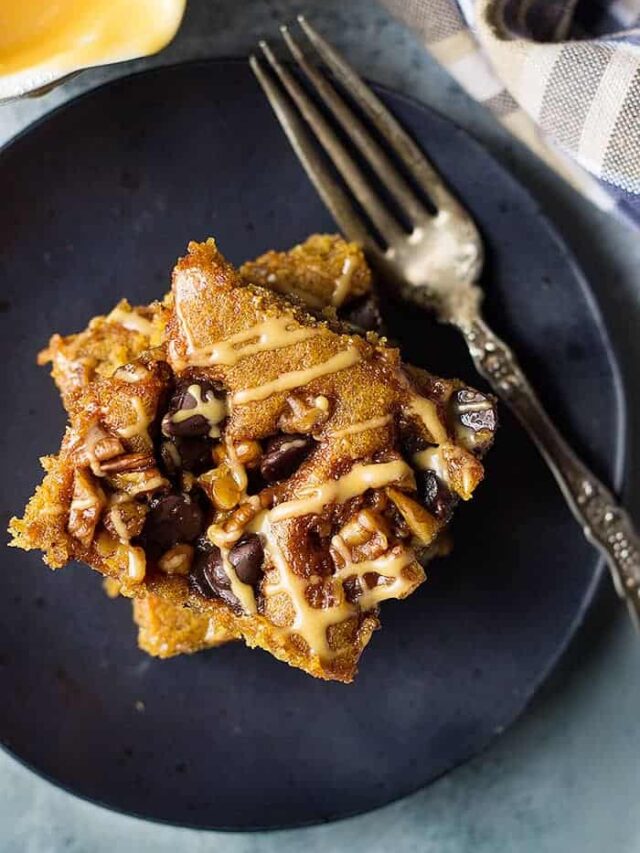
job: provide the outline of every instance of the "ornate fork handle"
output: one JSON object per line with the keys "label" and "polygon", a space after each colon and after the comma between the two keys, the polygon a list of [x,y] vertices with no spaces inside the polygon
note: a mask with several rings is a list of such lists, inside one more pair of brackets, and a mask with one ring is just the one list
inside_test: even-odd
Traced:
{"label": "ornate fork handle", "polygon": [[588,468],[582,463],[551,421],[509,347],[493,333],[483,320],[478,318],[467,324],[457,324],[464,335],[476,367],[499,397],[508,404],[533,439],[551,469],[574,515],[582,527],[585,537],[602,552],[607,559],[618,594],[626,600],[637,625],[640,625],[640,539],[629,516],[612,494]]}

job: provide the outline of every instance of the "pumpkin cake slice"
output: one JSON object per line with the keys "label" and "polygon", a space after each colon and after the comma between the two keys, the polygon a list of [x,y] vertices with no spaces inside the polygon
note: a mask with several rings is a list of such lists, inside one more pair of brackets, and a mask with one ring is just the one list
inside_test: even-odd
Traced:
{"label": "pumpkin cake slice", "polygon": [[[239,271],[243,279],[300,300],[311,309],[322,310],[333,307],[340,317],[371,330],[381,327],[380,313],[372,289],[372,276],[361,248],[337,235],[315,235],[286,251],[270,251],[253,261],[246,262]],[[95,317],[82,332],[66,336],[53,335],[48,346],[38,357],[39,364],[52,364],[51,372],[67,411],[72,401],[96,376],[111,376],[117,368],[134,359],[143,352],[160,344],[169,315],[170,295],[162,301],[132,308],[126,300],[121,300],[108,315]],[[134,620],[138,627],[138,646],[149,654],[164,658],[214,647],[239,637],[215,624],[212,619],[183,606],[175,606],[152,595],[134,599],[132,603]],[[118,582],[108,579],[108,594],[115,598],[119,593]]]}
{"label": "pumpkin cake slice", "polygon": [[162,343],[107,376],[99,375],[69,403],[70,424],[59,455],[44,461],[48,472],[22,518],[11,521],[15,546],[41,549],[52,568],[78,558],[117,582],[123,594],[143,598],[152,593],[167,602],[190,607],[230,632],[317,677],[351,682],[361,653],[378,624],[378,606],[384,599],[406,597],[425,579],[420,561],[432,550],[458,498],[468,499],[484,473],[478,457],[494,437],[495,415],[492,400],[454,381],[445,381],[402,365],[397,351],[373,334],[363,337],[335,323],[318,320],[287,299],[245,282],[210,242],[190,245],[188,255],[176,264]]}

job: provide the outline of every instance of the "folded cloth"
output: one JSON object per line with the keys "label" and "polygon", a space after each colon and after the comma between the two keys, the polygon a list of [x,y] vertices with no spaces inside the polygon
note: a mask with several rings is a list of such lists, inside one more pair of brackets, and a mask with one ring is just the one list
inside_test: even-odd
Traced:
{"label": "folded cloth", "polygon": [[428,0],[382,0],[391,11],[421,33],[430,52],[472,96],[489,107],[502,123],[583,193],[602,208],[618,212],[639,227],[640,223],[640,0]]}

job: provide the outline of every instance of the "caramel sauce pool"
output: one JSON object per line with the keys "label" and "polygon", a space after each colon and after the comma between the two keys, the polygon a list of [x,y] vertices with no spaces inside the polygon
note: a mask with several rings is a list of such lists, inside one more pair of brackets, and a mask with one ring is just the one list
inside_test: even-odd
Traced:
{"label": "caramel sauce pool", "polygon": [[186,0],[0,0],[0,96],[11,96],[48,83],[60,77],[83,68],[151,54],[163,48],[174,36],[183,16]]}

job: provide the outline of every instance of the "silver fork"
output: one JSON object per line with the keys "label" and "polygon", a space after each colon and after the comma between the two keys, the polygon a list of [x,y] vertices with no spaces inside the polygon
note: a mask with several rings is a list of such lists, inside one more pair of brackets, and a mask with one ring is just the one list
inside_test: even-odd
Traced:
{"label": "silver fork", "polygon": [[[550,468],[586,538],[606,557],[618,594],[626,600],[637,627],[640,623],[640,540],[626,511],[572,450],[549,418],[509,347],[491,331],[480,314],[482,292],[477,284],[484,261],[483,242],[471,216],[453,195],[435,169],[386,108],[336,50],[301,16],[297,20],[312,49],[354,100],[400,160],[434,207],[429,211],[324,72],[311,59],[285,25],[280,30],[294,61],[394,200],[412,228],[408,233],[378,196],[341,139],[290,70],[278,60],[266,41],[259,46],[273,73],[253,54],[249,62],[303,167],[345,236],[362,244],[373,266],[390,278],[403,297],[435,311],[439,319],[456,327],[463,334],[477,369],[498,396],[508,404],[533,439]],[[346,186],[372,224],[376,235],[357,211],[349,195],[327,167],[317,148],[318,143],[332,162]]]}

